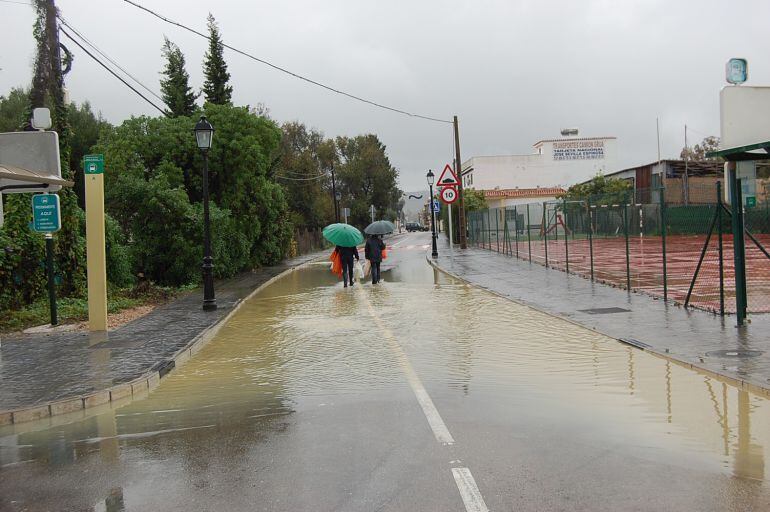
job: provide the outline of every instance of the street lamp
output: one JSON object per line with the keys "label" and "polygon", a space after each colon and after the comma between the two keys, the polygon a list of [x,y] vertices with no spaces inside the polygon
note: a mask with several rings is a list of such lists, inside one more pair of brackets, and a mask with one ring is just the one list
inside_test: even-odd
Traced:
{"label": "street lamp", "polygon": [[435,226],[436,222],[435,218],[435,214],[433,206],[433,185],[435,177],[434,173],[430,169],[426,176],[430,191],[429,196],[429,206],[431,217],[432,245],[432,258],[437,258],[438,256],[436,237],[436,231]]}
{"label": "street lamp", "polygon": [[206,311],[216,310],[217,306],[215,297],[213,279],[213,259],[211,253],[209,206],[208,167],[208,152],[211,147],[214,129],[203,114],[194,128],[197,144],[202,153],[203,161],[203,190],[204,212],[204,255],[202,269],[203,273],[204,293],[203,309]]}
{"label": "street lamp", "polygon": [[340,221],[340,202],[342,197],[340,192],[338,191],[336,192],[335,193],[335,202],[334,206],[335,210],[335,218],[337,223],[341,222]]}

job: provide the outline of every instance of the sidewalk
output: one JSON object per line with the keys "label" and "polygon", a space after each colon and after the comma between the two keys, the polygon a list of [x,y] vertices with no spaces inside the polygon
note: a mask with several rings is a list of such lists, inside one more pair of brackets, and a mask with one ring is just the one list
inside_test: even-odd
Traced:
{"label": "sidewalk", "polygon": [[0,344],[0,425],[23,422],[76,411],[114,401],[126,399],[153,388],[166,373],[185,361],[213,336],[220,324],[255,290],[281,274],[319,257],[323,253],[312,253],[217,283],[216,290],[218,310],[205,313],[201,308],[202,298],[200,290],[189,293],[109,333],[68,332],[45,335],[20,335],[16,337],[2,337]]}
{"label": "sidewalk", "polygon": [[751,316],[751,324],[741,328],[735,327],[735,316],[720,317],[700,310],[689,310],[640,294],[592,282],[584,278],[482,249],[450,250],[444,237],[439,237],[439,259],[428,261],[442,270],[469,283],[515,301],[563,318],[640,348],[702,370],[735,380],[737,385],[768,395],[770,390],[770,314]]}

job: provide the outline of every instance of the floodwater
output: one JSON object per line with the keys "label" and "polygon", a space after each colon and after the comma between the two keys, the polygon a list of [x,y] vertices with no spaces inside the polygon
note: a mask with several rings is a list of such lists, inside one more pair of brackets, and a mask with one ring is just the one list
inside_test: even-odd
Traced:
{"label": "floodwater", "polygon": [[[144,399],[94,416],[0,427],[0,510],[465,510],[449,469],[460,462],[471,469],[489,510],[770,510],[770,478],[764,462],[770,457],[770,403],[763,398],[597,334],[450,279],[432,270],[424,261],[424,237],[410,235],[391,252],[381,286],[362,285],[344,290],[323,264],[312,265],[285,276],[248,302],[205,348]],[[437,444],[406,377],[405,359],[421,381],[454,438],[452,446]]]}

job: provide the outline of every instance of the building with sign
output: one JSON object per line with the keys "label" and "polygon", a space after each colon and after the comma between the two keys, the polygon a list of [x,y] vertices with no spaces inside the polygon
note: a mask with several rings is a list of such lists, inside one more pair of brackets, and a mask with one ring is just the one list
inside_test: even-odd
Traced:
{"label": "building with sign", "polygon": [[562,137],[561,138],[540,140],[533,145],[533,153],[525,155],[481,156],[472,157],[462,164],[462,179],[465,187],[481,190],[510,189],[534,189],[540,187],[566,187],[587,180],[599,173],[606,173],[615,169],[617,158],[616,137]]}

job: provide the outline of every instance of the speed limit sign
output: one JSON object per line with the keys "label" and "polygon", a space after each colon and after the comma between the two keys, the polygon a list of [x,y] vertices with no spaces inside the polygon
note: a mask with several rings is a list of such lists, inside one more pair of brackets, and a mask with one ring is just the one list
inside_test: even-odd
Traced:
{"label": "speed limit sign", "polygon": [[456,188],[452,187],[446,187],[441,190],[440,195],[441,200],[446,204],[451,204],[455,202],[458,198],[458,194]]}

